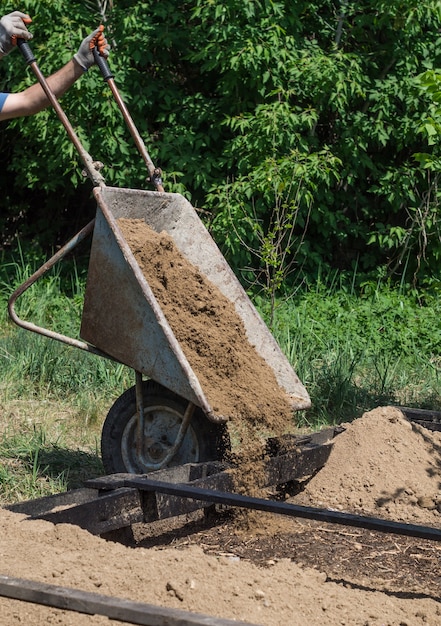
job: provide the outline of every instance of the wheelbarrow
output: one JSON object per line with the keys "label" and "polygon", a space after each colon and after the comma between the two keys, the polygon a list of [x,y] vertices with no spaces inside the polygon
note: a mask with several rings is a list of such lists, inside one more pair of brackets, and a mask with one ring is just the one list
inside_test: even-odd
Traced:
{"label": "wheelbarrow", "polygon": [[[96,217],[16,290],[9,299],[8,308],[11,319],[21,327],[72,346],[124,364],[135,371],[136,384],[117,399],[109,411],[102,429],[101,448],[103,464],[107,473],[145,473],[166,467],[221,459],[229,443],[226,416],[216,411],[169,324],[118,224],[120,218],[143,220],[157,233],[164,232],[171,236],[180,253],[232,303],[245,328],[249,342],[272,370],[281,389],[286,393],[293,411],[310,407],[308,394],[192,206],[181,194],[163,192],[160,170],[155,168],[124,104],[120,98],[107,62],[94,51],[96,61],[114,94],[125,120],[147,166],[155,191],[108,187],[89,154],[85,150],[38,67],[29,45],[21,40],[19,46],[72,140],[94,185],[93,191],[97,204]],[[92,233],[90,257],[79,340],[20,319],[15,310],[15,304],[19,296]]]}

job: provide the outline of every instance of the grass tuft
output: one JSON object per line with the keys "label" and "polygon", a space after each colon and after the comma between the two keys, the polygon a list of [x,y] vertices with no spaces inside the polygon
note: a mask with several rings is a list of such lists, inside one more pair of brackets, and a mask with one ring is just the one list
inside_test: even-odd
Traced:
{"label": "grass tuft", "polygon": [[[388,404],[398,404],[438,410],[441,405],[439,380],[441,369],[441,327],[439,323],[441,306],[437,299],[397,289],[379,284],[356,293],[353,288],[349,292],[342,288],[317,286],[296,294],[294,299],[279,301],[275,313],[272,331],[311,396],[313,408],[298,415],[299,423],[313,427],[350,421],[377,406]],[[258,306],[265,318],[267,304],[259,301]]]}

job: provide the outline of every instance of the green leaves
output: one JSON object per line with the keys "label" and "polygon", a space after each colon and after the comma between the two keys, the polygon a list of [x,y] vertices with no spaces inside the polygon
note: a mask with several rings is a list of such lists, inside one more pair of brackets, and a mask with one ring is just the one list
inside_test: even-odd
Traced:
{"label": "green leaves", "polygon": [[[440,129],[440,8],[438,0],[361,0],[357,2],[233,0],[224,3],[202,0],[161,2],[125,0],[110,2],[27,2],[23,6],[33,15],[33,48],[45,74],[51,73],[74,54],[83,36],[105,15],[106,33],[112,46],[109,62],[117,84],[155,163],[163,169],[166,190],[183,192],[198,208],[236,270],[254,276],[262,270],[260,246],[276,240],[274,208],[290,217],[295,197],[296,219],[286,221],[302,244],[290,246],[290,257],[311,276],[324,266],[350,271],[354,265],[366,273],[405,267],[396,261],[408,255],[407,272],[428,271],[438,245],[435,228],[438,194],[433,176],[440,170],[438,140]],[[46,110],[34,118],[7,123],[0,155],[0,182],[5,192],[3,214],[23,214],[23,204],[34,203],[21,224],[32,232],[44,231],[44,215],[49,214],[57,236],[61,239],[73,210],[79,220],[93,215],[89,184],[81,175],[82,166],[54,113]],[[146,171],[110,93],[94,67],[63,98],[62,105],[92,157],[105,163],[104,175],[108,184],[127,187],[146,187]],[[3,85],[20,90],[35,80],[15,53],[0,65]]]}

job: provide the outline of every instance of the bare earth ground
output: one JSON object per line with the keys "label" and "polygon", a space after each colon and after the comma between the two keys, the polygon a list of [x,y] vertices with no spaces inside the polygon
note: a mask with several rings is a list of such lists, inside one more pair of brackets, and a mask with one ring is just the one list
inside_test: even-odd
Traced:
{"label": "bare earth ground", "polygon": [[[19,515],[0,509],[2,532],[0,539],[0,573],[163,606],[266,625],[386,625],[407,626],[440,624],[441,546],[437,542],[263,514],[253,514],[245,518],[227,512],[212,521],[194,520],[178,527],[169,522],[150,527],[138,526],[133,530],[137,543],[132,547],[106,541],[75,527],[26,520]],[[377,408],[350,424],[337,438],[328,463],[292,501],[299,503],[344,510],[417,524],[440,527],[440,435],[410,424],[396,408]],[[84,616],[2,598],[0,602],[0,623],[5,625],[22,624],[108,624],[108,618]]]}

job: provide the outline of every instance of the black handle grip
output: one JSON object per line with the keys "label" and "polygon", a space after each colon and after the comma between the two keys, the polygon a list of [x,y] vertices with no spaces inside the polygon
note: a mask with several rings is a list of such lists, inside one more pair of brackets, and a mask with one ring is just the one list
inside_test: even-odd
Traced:
{"label": "black handle grip", "polygon": [[25,60],[28,65],[29,65],[37,60],[36,59],[29,44],[28,45],[27,41],[21,38],[17,38],[17,45]]}
{"label": "black handle grip", "polygon": [[107,81],[113,78],[113,75],[110,69],[106,59],[100,55],[98,49],[94,46],[93,51],[95,62],[98,66],[102,74],[105,81]]}

